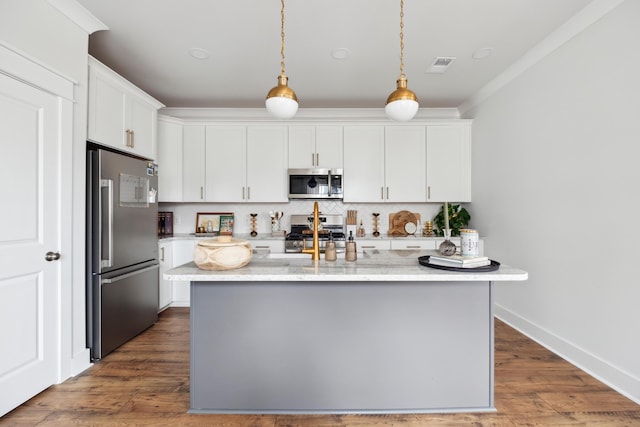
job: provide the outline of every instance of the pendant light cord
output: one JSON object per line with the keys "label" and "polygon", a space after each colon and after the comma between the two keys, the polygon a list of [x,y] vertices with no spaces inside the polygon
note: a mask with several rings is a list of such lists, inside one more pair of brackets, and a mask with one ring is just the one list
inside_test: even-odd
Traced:
{"label": "pendant light cord", "polygon": [[284,7],[285,7],[284,0],[281,0],[281,74],[285,76],[285,64],[284,60],[285,56],[285,41],[284,24],[285,20]]}
{"label": "pendant light cord", "polygon": [[404,0],[400,0],[400,76],[401,78],[405,77],[404,70],[403,54],[404,46],[404,25],[403,21],[404,15]]}

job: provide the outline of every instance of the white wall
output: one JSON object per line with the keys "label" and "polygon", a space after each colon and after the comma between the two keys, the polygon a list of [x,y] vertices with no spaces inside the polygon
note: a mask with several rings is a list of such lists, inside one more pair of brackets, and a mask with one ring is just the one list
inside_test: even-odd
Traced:
{"label": "white wall", "polygon": [[474,119],[473,170],[473,203],[470,210],[476,227],[485,235],[490,257],[529,271],[529,281],[497,285],[496,312],[498,316],[633,399],[640,404],[640,288],[638,276],[639,239],[636,230],[640,208],[640,78],[640,1],[628,0],[518,77],[463,117]]}
{"label": "white wall", "polygon": [[89,365],[89,356],[86,349],[85,326],[84,228],[85,182],[86,118],[88,33],[71,21],[45,0],[1,0],[0,5],[0,42],[28,56],[52,70],[75,82],[74,129],[73,141],[62,155],[63,175],[62,213],[63,229],[61,245],[62,263],[61,331],[62,335],[61,348],[62,362],[60,378],[64,379],[81,371]]}

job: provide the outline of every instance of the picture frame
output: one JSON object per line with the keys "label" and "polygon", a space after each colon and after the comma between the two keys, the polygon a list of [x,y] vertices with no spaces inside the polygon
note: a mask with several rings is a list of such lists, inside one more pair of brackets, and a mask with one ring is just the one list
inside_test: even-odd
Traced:
{"label": "picture frame", "polygon": [[[225,217],[225,224],[224,231],[230,235],[232,234],[234,213],[232,212],[198,212],[196,216],[195,233],[197,235],[207,235],[216,236],[220,234],[221,222],[221,217]],[[230,229],[229,228],[229,217],[231,218]]]}
{"label": "picture frame", "polygon": [[224,214],[226,215],[220,215],[219,228],[219,234],[222,235],[229,235],[229,236],[233,234],[234,216],[233,214],[229,215]]}

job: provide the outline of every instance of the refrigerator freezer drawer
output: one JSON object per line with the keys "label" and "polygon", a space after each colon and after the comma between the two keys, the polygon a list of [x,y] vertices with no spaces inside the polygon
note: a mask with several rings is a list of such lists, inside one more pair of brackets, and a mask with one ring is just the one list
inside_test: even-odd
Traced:
{"label": "refrigerator freezer drawer", "polygon": [[159,265],[156,264],[118,276],[107,278],[96,278],[100,280],[99,301],[99,308],[94,319],[94,340],[92,354],[94,360],[100,359],[158,321],[158,289]]}

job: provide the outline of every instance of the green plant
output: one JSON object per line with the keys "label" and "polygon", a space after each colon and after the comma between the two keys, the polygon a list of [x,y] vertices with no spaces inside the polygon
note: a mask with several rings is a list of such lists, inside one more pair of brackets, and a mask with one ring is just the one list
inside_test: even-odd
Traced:
{"label": "green plant", "polygon": [[[460,232],[460,229],[466,227],[470,220],[470,216],[466,209],[460,205],[448,204],[449,226],[452,236],[459,236]],[[444,204],[440,209],[439,213],[435,216],[433,221],[437,227],[437,234],[441,236],[445,234],[441,231],[445,228],[444,219]]]}

